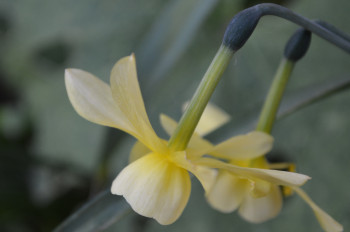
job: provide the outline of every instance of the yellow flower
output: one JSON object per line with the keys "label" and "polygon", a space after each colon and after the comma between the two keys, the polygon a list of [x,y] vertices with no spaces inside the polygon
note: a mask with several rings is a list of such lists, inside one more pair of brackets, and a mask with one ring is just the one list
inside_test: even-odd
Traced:
{"label": "yellow flower", "polygon": [[[310,177],[304,176],[303,182],[299,179],[301,174],[268,169],[268,165],[265,159],[261,159],[257,158],[271,150],[273,141],[272,137],[265,133],[256,131],[243,135],[233,137],[215,146],[201,137],[217,128],[208,126],[213,118],[217,124],[222,113],[208,104],[211,108],[210,112],[211,118],[204,112],[202,118],[206,121],[201,128],[201,121],[191,139],[187,150],[191,151],[194,158],[190,159],[192,163],[198,166],[217,168],[220,169],[214,181],[206,192],[206,196],[210,204],[216,209],[222,212],[232,212],[241,205],[240,214],[247,220],[253,222],[261,222],[276,216],[280,211],[282,204],[282,197],[278,185],[287,186],[294,188],[303,184]],[[161,115],[161,124],[170,136],[175,130],[177,124],[174,120],[165,115]],[[238,159],[227,164],[219,160],[203,157],[203,153],[222,159],[231,160]],[[241,203],[244,199],[244,204]],[[297,176],[292,175],[297,174]]]}
{"label": "yellow flower", "polygon": [[[220,170],[214,185],[212,187],[206,196],[208,201],[213,208],[225,213],[229,213],[239,208],[239,214],[246,220],[253,223],[260,223],[275,217],[279,214],[282,206],[282,193],[277,185],[262,181],[256,182],[256,180],[252,179],[238,177],[225,170]],[[256,168],[269,169],[269,166],[264,157],[260,158],[251,157],[247,159],[244,157],[238,157],[229,159],[229,163],[234,164],[239,166]],[[260,186],[259,191],[254,190],[256,185]]]}
{"label": "yellow flower", "polygon": [[[206,197],[210,205],[214,208],[224,213],[230,213],[237,209],[240,215],[246,220],[253,223],[260,223],[276,217],[279,213],[282,207],[282,194],[280,188],[274,181],[270,181],[266,178],[262,179],[249,175],[243,176],[232,171],[228,164],[218,163],[214,166],[223,168],[218,173],[214,182],[206,193]],[[263,145],[268,135],[261,136],[259,132],[252,132],[246,135],[234,137],[214,147],[207,141],[200,137],[216,129],[216,127],[209,129],[211,124],[220,126],[227,122],[227,117],[225,112],[209,104],[210,108],[204,112],[201,119],[202,121],[196,129],[196,133],[192,138],[198,145],[202,143],[206,153],[219,158],[228,160],[229,164],[241,167],[246,167],[264,169],[286,169],[294,171],[294,164],[286,163],[278,163],[270,164],[262,154],[266,154],[271,149],[272,141],[272,137],[270,137],[271,143],[267,143],[265,148],[261,147],[254,147],[254,145]],[[325,212],[315,204],[303,190],[297,187],[286,184],[285,186],[289,186],[310,206],[323,229],[328,232],[334,232],[343,231],[343,227]],[[173,120],[163,114],[161,120],[163,125],[169,134],[173,133],[176,124]],[[202,158],[201,165],[205,164],[208,160],[204,161],[204,163]],[[209,166],[215,162],[211,160]],[[223,123],[217,124],[221,121]],[[166,121],[172,121],[171,123]],[[258,153],[264,151],[263,153]]]}
{"label": "yellow flower", "polygon": [[[133,55],[119,60],[113,67],[110,78],[110,86],[89,73],[78,69],[67,69],[65,73],[66,86],[69,98],[77,113],[89,121],[102,125],[117,128],[133,136],[138,140],[131,151],[131,163],[123,169],[113,182],[111,192],[118,195],[123,195],[134,210],[141,215],[154,218],[161,224],[171,224],[180,216],[189,198],[191,187],[189,172],[198,178],[207,193],[213,183],[215,176],[215,171],[205,166],[216,166],[216,162],[223,163],[216,160],[202,157],[206,152],[208,148],[212,149],[216,147],[194,135],[185,151],[172,151],[168,146],[168,142],[158,137],[150,124],[144,105],[137,78],[135,59]],[[228,164],[230,171],[240,176],[244,176],[273,182],[277,184],[284,184],[294,186],[300,186],[309,178],[305,175],[272,170],[268,170],[240,167]],[[262,154],[268,151],[272,145],[271,137],[257,131],[253,141],[249,136],[242,142],[233,141],[233,145],[237,150]],[[164,127],[173,128],[173,122],[163,122]],[[198,165],[200,160],[204,165]]]}
{"label": "yellow flower", "polygon": [[[206,195],[208,201],[212,206],[214,208],[222,212],[227,213],[232,212],[238,208],[239,208],[238,213],[246,220],[253,223],[260,223],[273,218],[278,215],[282,207],[282,196],[280,188],[275,184],[255,179],[239,177],[225,170],[220,170],[216,180]],[[313,202],[306,194],[303,190],[295,186],[283,185],[289,187],[295,191],[311,207],[315,214],[317,219],[324,230],[328,232],[334,232],[343,231],[343,227]],[[287,168],[288,164],[277,165],[269,164],[264,156],[253,157],[253,156],[247,159],[238,156],[230,159],[230,163],[238,166],[245,167],[268,169],[279,166],[282,168]],[[215,155],[221,152],[218,148],[210,154]],[[258,192],[255,188],[259,185]]]}

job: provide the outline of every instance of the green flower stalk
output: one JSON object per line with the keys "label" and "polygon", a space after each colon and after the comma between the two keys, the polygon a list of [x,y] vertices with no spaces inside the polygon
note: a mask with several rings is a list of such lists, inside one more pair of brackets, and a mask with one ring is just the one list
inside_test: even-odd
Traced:
{"label": "green flower stalk", "polygon": [[184,150],[187,146],[203,112],[208,103],[211,96],[220,80],[222,75],[235,51],[226,46],[221,45],[217,53],[208,69],[203,78],[192,99],[180,121],[179,124],[174,133],[170,138],[168,146],[172,149],[178,151]]}
{"label": "green flower stalk", "polygon": [[[287,43],[285,48],[284,55],[272,83],[259,118],[256,130],[270,134],[272,129],[279,106],[288,81],[290,77],[296,62],[300,60],[306,53],[309,47],[311,39],[311,33],[304,29],[298,29],[293,35]],[[293,190],[310,206],[323,229],[328,232],[334,232],[343,231],[343,227],[314,203],[308,195],[299,187],[284,188],[286,194],[291,194],[291,190]],[[284,164],[269,164],[270,168],[286,168],[293,172],[295,168],[295,165],[286,163]],[[268,163],[265,157],[263,156],[251,161],[253,163]]]}
{"label": "green flower stalk", "polygon": [[285,89],[290,76],[292,73],[295,63],[303,57],[306,53],[310,44],[311,38],[311,33],[303,29],[299,29],[290,39],[287,44],[285,48],[284,54],[284,58],[282,59],[267,96],[258,122],[256,130],[261,131],[268,133],[271,133],[274,121]]}
{"label": "green flower stalk", "polygon": [[306,28],[308,30],[301,30],[294,35],[289,42],[286,47],[285,53],[286,59],[282,60],[276,76],[281,77],[279,80],[274,80],[275,91],[279,91],[280,96],[274,100],[270,100],[265,104],[273,104],[264,106],[266,109],[258,125],[258,130],[270,132],[276,112],[271,108],[277,110],[282,96],[283,91],[282,86],[286,84],[289,77],[293,69],[293,64],[305,54],[311,40],[302,39],[300,33],[307,37],[311,37],[311,31],[347,52],[350,52],[350,42],[347,35],[328,23],[321,21],[315,22],[299,15],[284,7],[274,4],[265,3],[251,7],[240,12],[232,19],[225,32],[223,42],[211,64],[204,76],[202,81],[180,121],[179,125],[174,133],[171,137],[168,146],[175,151],[180,151],[185,149],[211,96],[231,58],[235,52],[241,48],[250,37],[262,16],[267,15],[274,15],[291,21]]}
{"label": "green flower stalk", "polygon": [[256,130],[258,131],[262,131],[270,134],[275,120],[276,114],[280,104],[286,85],[293,70],[294,66],[294,62],[287,59],[282,59],[278,69],[267,96],[258,122]]}

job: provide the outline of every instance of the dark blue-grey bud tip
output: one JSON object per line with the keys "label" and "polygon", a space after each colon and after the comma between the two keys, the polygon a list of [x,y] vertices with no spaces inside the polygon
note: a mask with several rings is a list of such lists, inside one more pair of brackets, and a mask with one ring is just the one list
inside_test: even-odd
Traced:
{"label": "dark blue-grey bud tip", "polygon": [[311,40],[311,32],[302,28],[300,28],[294,33],[287,43],[284,52],[284,56],[288,59],[295,62],[302,58],[306,53],[309,47]]}
{"label": "dark blue-grey bud tip", "polygon": [[234,16],[227,28],[224,35],[223,41],[223,45],[230,48],[231,50],[236,51],[242,47],[249,38],[254,30],[261,16],[262,16],[261,11],[258,7],[250,7],[240,12]]}

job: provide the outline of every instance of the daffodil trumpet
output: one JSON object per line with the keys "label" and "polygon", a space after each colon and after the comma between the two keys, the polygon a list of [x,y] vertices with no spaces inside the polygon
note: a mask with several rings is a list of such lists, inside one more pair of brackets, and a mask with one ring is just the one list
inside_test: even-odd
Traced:
{"label": "daffodil trumpet", "polygon": [[[238,137],[232,138],[216,146],[211,144],[194,133],[184,149],[178,151],[171,148],[166,140],[159,138],[154,131],[147,116],[137,78],[135,59],[134,55],[120,59],[111,70],[110,85],[105,83],[90,73],[77,69],[67,69],[65,73],[65,81],[69,99],[77,113],[89,121],[105,126],[113,127],[123,131],[135,137],[137,141],[132,150],[130,156],[131,163],[122,170],[112,183],[111,192],[118,195],[122,195],[136,212],[144,216],[154,218],[161,224],[165,225],[170,224],[177,220],[183,211],[188,201],[191,189],[190,173],[197,177],[207,194],[212,187],[217,171],[213,167],[226,169],[238,178],[249,179],[250,183],[256,183],[250,187],[256,192],[267,191],[263,183],[270,182],[293,187],[302,186],[310,177],[301,174],[265,169],[241,167],[224,163],[216,159],[203,157],[206,154],[219,154],[224,157],[239,156],[254,157],[267,152],[271,149],[273,141],[272,137],[262,132],[256,132]],[[170,120],[163,120],[162,124],[167,131],[171,130],[171,136],[176,129],[177,124]],[[206,130],[213,130],[213,126]]]}

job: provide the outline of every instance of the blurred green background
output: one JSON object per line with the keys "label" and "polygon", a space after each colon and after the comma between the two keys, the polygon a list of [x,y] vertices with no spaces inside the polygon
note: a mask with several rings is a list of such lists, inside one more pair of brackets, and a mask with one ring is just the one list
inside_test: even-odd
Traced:
{"label": "blurred green background", "polygon": [[[178,120],[181,115],[181,104],[190,98],[219,46],[226,26],[235,13],[245,8],[264,1],[254,0],[152,0],[145,1],[128,0],[1,0],[0,8],[0,231],[51,231],[66,218],[95,195],[109,187],[111,181],[123,167],[127,165],[128,154],[134,140],[123,133],[90,123],[77,115],[69,102],[64,85],[64,69],[68,67],[78,68],[91,72],[107,82],[112,65],[120,58],[135,52],[141,88],[152,124],[159,135],[165,137],[165,133],[161,130],[158,118],[160,113],[165,113]],[[350,142],[350,91],[345,91],[299,111],[277,122],[274,129],[275,147],[269,157],[275,159],[296,162],[298,171],[314,178],[303,187],[317,204],[342,224],[346,230],[350,225],[350,184]],[[260,21],[256,30],[245,46],[235,55],[213,97],[213,102],[232,115],[232,121],[225,127],[207,137],[216,144],[229,136],[249,130],[249,126],[257,117],[268,88],[283,52],[284,45],[297,26],[275,16],[267,16]],[[177,222],[166,227],[131,213],[105,231],[250,231],[254,232],[275,231],[317,231],[321,230],[312,212],[304,202],[296,196],[286,199],[281,214],[273,220],[260,224],[250,224],[239,217],[237,213],[223,214],[212,209],[206,204],[200,184],[194,179],[190,201],[183,214]],[[287,89],[284,107],[299,98],[305,98],[310,91],[337,81],[349,76],[350,62],[348,54],[314,35],[308,54],[296,67]],[[346,32],[350,32],[350,0],[313,0],[275,1],[310,19],[323,19]],[[95,221],[93,217],[83,222]]]}

